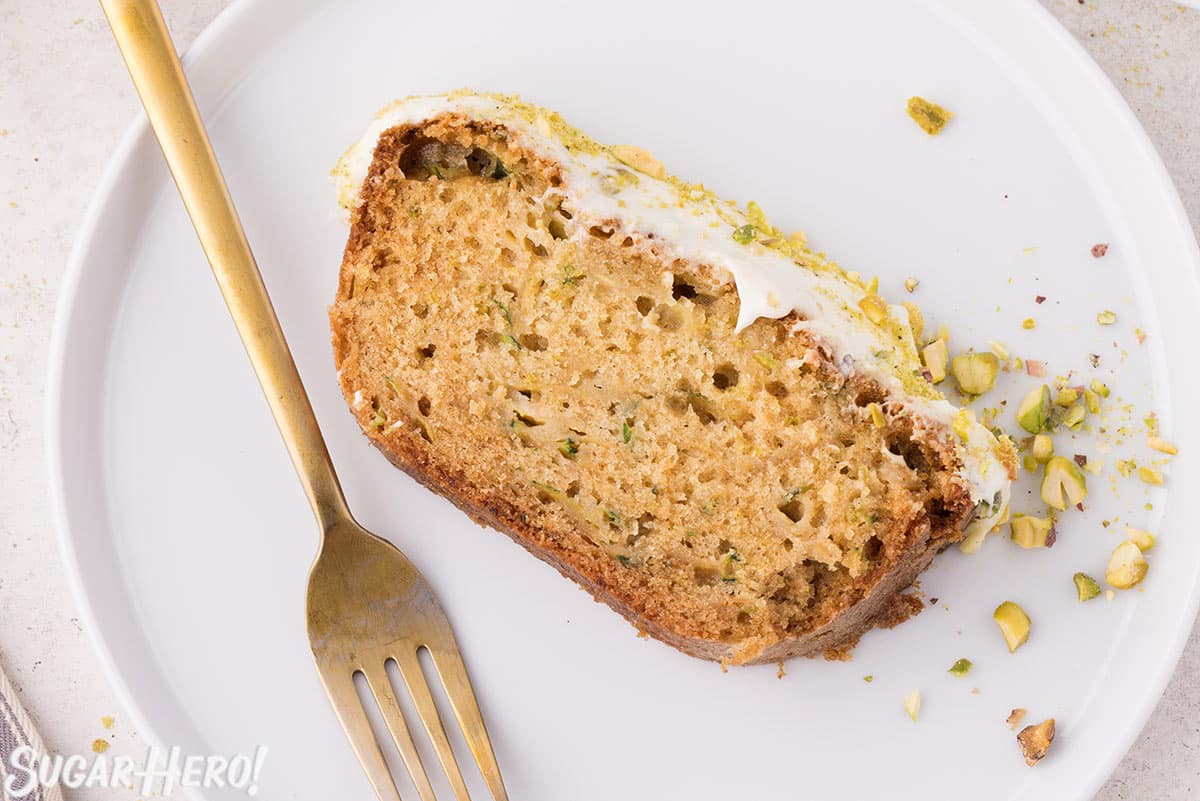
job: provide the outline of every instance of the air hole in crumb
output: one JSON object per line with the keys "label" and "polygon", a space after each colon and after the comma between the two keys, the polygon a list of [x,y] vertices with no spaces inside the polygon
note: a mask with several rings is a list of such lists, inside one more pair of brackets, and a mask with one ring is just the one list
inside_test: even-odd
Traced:
{"label": "air hole in crumb", "polygon": [[571,498],[574,498],[578,496],[580,492],[580,484],[578,480],[573,480],[568,485],[566,489],[566,495]]}
{"label": "air hole in crumb", "polygon": [[728,553],[734,551],[734,547],[732,542],[726,539],[719,540],[715,555],[719,556],[723,556]]}
{"label": "air hole in crumb", "polygon": [[739,612],[737,616],[737,620],[739,624],[748,624],[751,620],[751,616],[748,612],[743,610]]}
{"label": "air hole in crumb", "polygon": [[[793,498],[777,506],[779,510],[782,513],[793,523],[798,522],[803,519],[805,512],[804,506],[802,502],[799,498]],[[786,540],[786,546],[789,550],[791,545],[791,540]]]}
{"label": "air hole in crumb", "polygon": [[611,229],[606,229],[600,226],[591,226],[588,231],[590,235],[597,238],[606,240],[612,237],[614,231]]}
{"label": "air hole in crumb", "polygon": [[826,520],[826,514],[823,507],[818,506],[812,513],[810,519],[810,525],[814,528],[819,528],[825,524]]}
{"label": "air hole in crumb", "polygon": [[871,403],[881,403],[886,399],[882,390],[876,387],[873,387],[859,390],[855,397],[855,404],[859,407],[865,407]]}
{"label": "air hole in crumb", "polygon": [[479,329],[475,335],[475,339],[477,350],[496,346],[499,340],[499,335],[494,331]]}
{"label": "air hole in crumb", "polygon": [[880,555],[882,551],[882,541],[876,536],[871,536],[864,545],[862,553],[865,559],[869,561],[875,561]]}
{"label": "air hole in crumb", "polygon": [[724,363],[717,367],[712,377],[712,381],[715,387],[720,390],[726,390],[736,386],[739,379],[739,372],[731,363]]}
{"label": "air hole in crumb", "polygon": [[544,258],[549,255],[548,250],[542,245],[533,242],[530,238],[526,237],[524,241],[525,246],[533,255]]}
{"label": "air hole in crumb", "polygon": [[778,399],[783,399],[788,397],[789,392],[787,388],[783,383],[776,381],[771,381],[766,384],[766,390],[769,394]]}
{"label": "air hole in crumb", "polygon": [[688,400],[688,404],[703,425],[708,425],[714,422],[718,419],[713,409],[712,403],[705,397],[697,394],[691,396]]}
{"label": "air hole in crumb", "polygon": [[636,300],[636,307],[638,311],[643,317],[649,314],[654,306],[654,301],[650,298],[646,296],[639,296]]}
{"label": "air hole in crumb", "polygon": [[621,247],[630,247],[634,244],[634,240],[630,237],[625,237],[621,243]]}
{"label": "air hole in crumb", "polygon": [[547,338],[537,334],[528,333],[520,336],[518,340],[523,347],[531,351],[541,351],[545,350],[548,344]]}
{"label": "air hole in crumb", "polygon": [[695,566],[693,569],[693,579],[694,583],[700,586],[712,586],[716,584],[720,577],[720,573],[716,568],[708,566]]}
{"label": "air hole in crumb", "polygon": [[697,291],[695,287],[676,276],[673,281],[672,292],[672,296],[674,300],[678,300],[682,298],[693,298],[697,295]]}
{"label": "air hole in crumb", "polygon": [[528,427],[537,427],[543,425],[544,422],[518,411],[514,411],[514,421]]}
{"label": "air hole in crumb", "polygon": [[432,358],[436,351],[436,345],[432,343],[418,349],[418,353],[420,357],[425,359]]}
{"label": "air hole in crumb", "polygon": [[410,309],[417,318],[424,319],[428,314],[429,309],[427,304],[418,302],[410,306]]}
{"label": "air hole in crumb", "polygon": [[431,408],[431,400],[426,396],[421,396],[417,403],[418,410],[422,416],[428,416]]}
{"label": "air hole in crumb", "polygon": [[551,218],[547,227],[550,234],[555,240],[562,240],[567,238],[567,235],[565,225],[562,220],[555,218]]}
{"label": "air hole in crumb", "polygon": [[793,541],[789,538],[785,538],[782,542],[782,546],[785,551],[792,551],[794,547]]}

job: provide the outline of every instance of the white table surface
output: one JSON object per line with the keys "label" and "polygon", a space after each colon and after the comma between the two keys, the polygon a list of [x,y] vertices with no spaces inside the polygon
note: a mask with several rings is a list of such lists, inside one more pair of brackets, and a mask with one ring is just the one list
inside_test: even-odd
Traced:
{"label": "white table surface", "polygon": [[[49,334],[58,286],[83,210],[118,139],[140,108],[98,7],[94,0],[0,0],[0,661],[53,753],[88,753],[95,738],[110,740],[113,752],[142,756],[146,747],[104,679],[60,566],[44,477],[43,448],[43,392]],[[1200,230],[1200,17],[1200,12],[1157,0],[1041,0],[1085,46],[1125,96],[1154,141],[1176,183],[1194,227]],[[1096,800],[1181,801],[1200,795],[1200,629],[1193,633],[1177,672],[1140,737]],[[177,44],[185,48],[229,0],[163,0],[164,9]],[[88,790],[66,796],[104,801],[134,799],[133,792]],[[117,719],[111,731],[101,725],[104,715]]]}

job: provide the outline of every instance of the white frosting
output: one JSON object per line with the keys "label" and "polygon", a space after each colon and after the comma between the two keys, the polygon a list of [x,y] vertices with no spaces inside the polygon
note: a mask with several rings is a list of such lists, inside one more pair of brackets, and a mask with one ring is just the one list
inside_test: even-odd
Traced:
{"label": "white frosting", "polygon": [[[636,172],[602,146],[580,147],[557,134],[549,113],[502,97],[467,93],[408,98],[391,104],[378,114],[362,138],[348,149],[333,172],[343,207],[353,208],[367,175],[379,136],[395,126],[419,123],[450,111],[470,118],[500,122],[509,130],[514,144],[559,162],[566,176],[562,186],[550,190],[566,199],[576,214],[584,213],[598,221],[617,219],[626,230],[653,237],[657,246],[690,261],[705,264],[728,274],[736,285],[740,304],[738,331],[760,317],[778,319],[797,311],[804,319],[795,324],[829,348],[843,373],[855,372],[874,378],[889,394],[888,407],[904,409],[949,427],[959,418],[961,469],[973,501],[987,503],[967,532],[977,542],[1007,514],[1011,484],[1007,468],[998,460],[996,437],[979,422],[960,419],[961,411],[934,391],[913,391],[912,377],[903,374],[920,363],[905,306],[888,306],[889,323],[881,326],[869,321],[858,305],[867,291],[861,281],[811,253],[799,258],[758,241],[768,235],[760,227],[751,242],[735,240],[734,231],[752,222],[746,214],[702,189]],[[586,226],[577,226],[577,235],[586,236]]]}

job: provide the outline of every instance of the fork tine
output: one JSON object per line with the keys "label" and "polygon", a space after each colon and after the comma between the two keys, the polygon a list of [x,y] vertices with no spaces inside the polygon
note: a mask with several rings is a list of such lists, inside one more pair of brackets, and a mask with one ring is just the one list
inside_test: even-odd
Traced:
{"label": "fork tine", "polygon": [[322,679],[335,711],[351,743],[352,747],[380,801],[402,801],[390,771],[377,742],[354,683],[352,674],[347,673],[344,679],[335,677],[323,671]]}
{"label": "fork tine", "polygon": [[413,699],[416,709],[424,724],[426,731],[436,750],[446,775],[457,798],[461,801],[471,801],[464,780],[447,737],[433,698],[418,659],[416,651],[396,655],[395,661]]}
{"label": "fork tine", "polygon": [[508,797],[494,752],[464,662],[451,633],[447,632],[451,638],[448,643],[432,647],[427,646],[461,729],[494,801],[508,801]]}
{"label": "fork tine", "polygon": [[388,729],[391,734],[399,752],[422,801],[436,801],[436,797],[413,741],[402,711],[397,700],[391,681],[387,674],[385,666],[382,661],[377,669],[363,672],[379,706]]}

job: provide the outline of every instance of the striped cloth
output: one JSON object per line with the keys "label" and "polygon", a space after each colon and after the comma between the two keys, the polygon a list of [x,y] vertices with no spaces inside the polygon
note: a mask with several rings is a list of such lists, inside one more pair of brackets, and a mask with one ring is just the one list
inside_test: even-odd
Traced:
{"label": "striped cloth", "polygon": [[[0,672],[0,799],[7,801],[14,801],[3,791],[4,781],[10,769],[12,753],[21,746],[31,746],[38,755],[45,754],[44,746],[31,721],[19,702],[15,690],[1,669]],[[20,801],[62,801],[61,790],[56,786],[49,788],[36,788],[29,794],[24,796]],[[23,781],[23,776],[17,781]]]}

